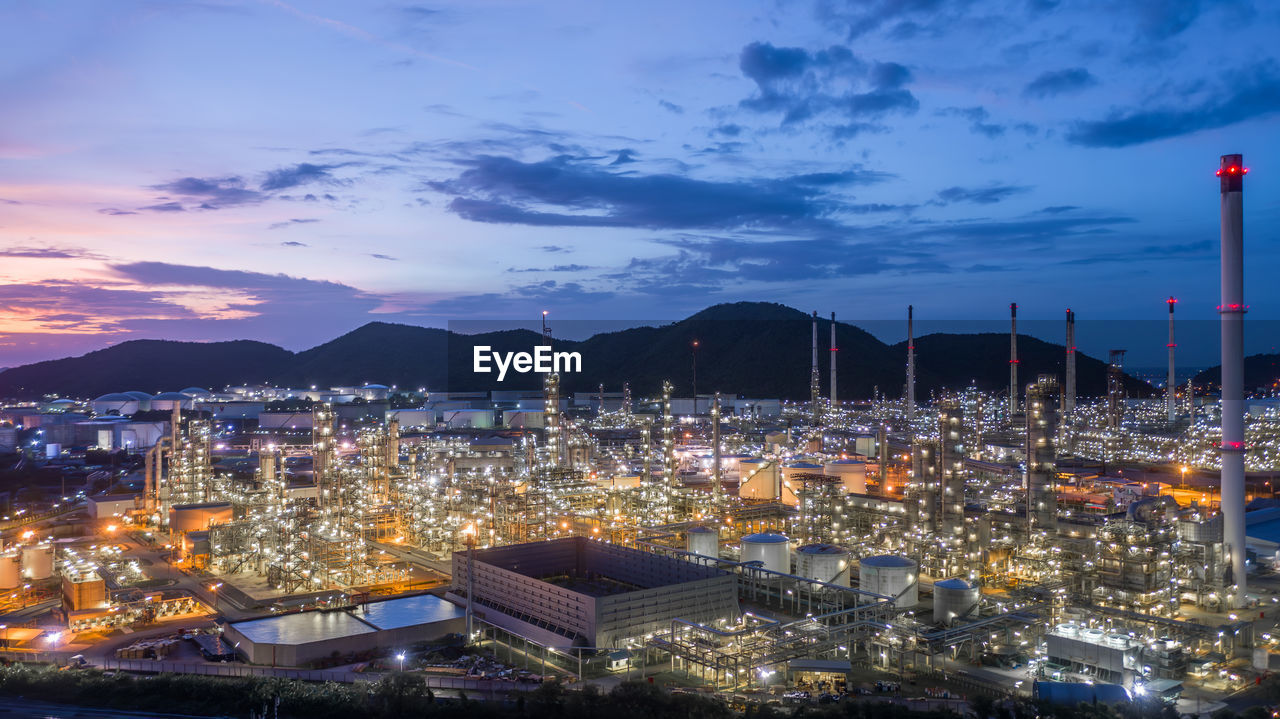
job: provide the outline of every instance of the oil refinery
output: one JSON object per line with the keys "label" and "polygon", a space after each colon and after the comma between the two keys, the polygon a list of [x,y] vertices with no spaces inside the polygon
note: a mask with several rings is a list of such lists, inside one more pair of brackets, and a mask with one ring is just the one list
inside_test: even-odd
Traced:
{"label": "oil refinery", "polygon": [[[106,475],[107,490],[37,515],[5,516],[0,588],[6,596],[5,652],[8,657],[90,656],[115,630],[200,625],[202,658],[265,669],[343,666],[389,655],[455,634],[463,650],[487,649],[496,660],[578,683],[609,675],[673,676],[715,692],[850,691],[862,676],[935,678],[969,693],[1028,694],[1040,683],[1107,685],[1210,705],[1269,672],[1280,641],[1280,544],[1252,531],[1279,517],[1265,473],[1280,469],[1280,412],[1250,407],[1243,391],[1242,157],[1228,154],[1221,161],[1222,393],[1216,399],[1175,383],[1174,298],[1169,298],[1168,382],[1164,396],[1130,401],[1123,393],[1123,350],[1112,352],[1106,394],[1078,395],[1074,312],[1066,310],[1063,375],[1019,375],[1018,304],[1010,304],[1008,391],[957,390],[917,397],[916,308],[906,307],[904,387],[900,397],[837,395],[837,364],[857,368],[858,356],[836,345],[835,315],[826,348],[813,313],[807,402],[749,399],[664,384],[656,396],[634,397],[623,376],[616,391],[562,396],[560,375],[544,373],[541,392],[415,392],[413,407],[385,408],[385,385],[294,391],[258,386],[163,393],[118,392],[92,400],[98,440],[143,455],[140,471]],[[143,660],[114,645],[102,665],[134,670],[169,653],[152,648]],[[294,409],[265,411],[263,401],[305,401]],[[829,380],[824,384],[820,350],[829,350]],[[146,409],[149,419],[121,420]]]}

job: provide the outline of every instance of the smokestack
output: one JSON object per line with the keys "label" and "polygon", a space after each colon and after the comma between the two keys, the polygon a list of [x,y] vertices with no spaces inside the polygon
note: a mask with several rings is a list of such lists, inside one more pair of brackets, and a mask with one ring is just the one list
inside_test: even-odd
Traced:
{"label": "smokestack", "polygon": [[1011,419],[1018,411],[1019,405],[1018,398],[1017,367],[1019,362],[1017,352],[1016,315],[1017,304],[1011,302],[1010,307],[1011,312],[1010,361],[1009,411]]}
{"label": "smokestack", "polygon": [[1076,390],[1076,368],[1075,319],[1073,310],[1066,309],[1066,342],[1065,381],[1063,407],[1065,414],[1074,411],[1077,395]]}
{"label": "smokestack", "polygon": [[837,404],[837,354],[838,350],[836,338],[836,324],[835,313],[831,312],[831,319],[830,344],[830,403],[833,407]]}
{"label": "smokestack", "polygon": [[1220,308],[1222,386],[1221,391],[1221,428],[1222,434],[1220,487],[1224,529],[1224,550],[1230,562],[1230,576],[1227,583],[1236,585],[1231,599],[1233,607],[1243,608],[1246,598],[1245,497],[1243,383],[1243,320],[1246,309],[1243,300],[1243,226],[1242,207],[1243,179],[1247,172],[1240,154],[1222,155],[1218,174],[1220,178],[1221,266],[1221,303]]}
{"label": "smokestack", "polygon": [[906,393],[907,405],[906,410],[908,423],[913,422],[915,415],[915,360],[913,332],[913,306],[909,305],[908,310],[907,333],[907,380]]}
{"label": "smokestack", "polygon": [[713,507],[718,508],[722,501],[722,463],[720,425],[721,400],[720,392],[715,392],[711,409],[713,453],[712,496]]}
{"label": "smokestack", "polygon": [[1172,296],[1167,300],[1169,315],[1168,340],[1168,372],[1166,386],[1167,419],[1170,424],[1174,423],[1176,415],[1175,343],[1174,324],[1174,311],[1177,300]]}

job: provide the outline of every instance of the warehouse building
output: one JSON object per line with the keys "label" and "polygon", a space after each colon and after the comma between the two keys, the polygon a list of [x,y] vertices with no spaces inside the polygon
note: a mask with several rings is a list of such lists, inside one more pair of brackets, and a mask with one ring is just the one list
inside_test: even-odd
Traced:
{"label": "warehouse building", "polygon": [[[485,621],[549,646],[615,648],[624,646],[627,640],[669,628],[674,618],[709,624],[721,619],[736,620],[740,613],[735,575],[719,569],[580,537],[475,550],[473,573],[476,615]],[[468,570],[467,552],[453,554],[453,583],[450,596],[465,604]]]}
{"label": "warehouse building", "polygon": [[302,666],[324,658],[352,655],[383,649],[395,649],[465,631],[465,613],[463,609],[435,595],[425,594],[370,603],[354,609],[292,613],[226,624],[224,637],[250,663],[277,666]]}

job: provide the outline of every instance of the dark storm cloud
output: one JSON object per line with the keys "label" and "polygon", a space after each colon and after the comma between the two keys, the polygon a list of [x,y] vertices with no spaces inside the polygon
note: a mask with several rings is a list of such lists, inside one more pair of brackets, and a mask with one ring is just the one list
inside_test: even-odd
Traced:
{"label": "dark storm cloud", "polygon": [[265,179],[261,185],[261,190],[270,191],[285,189],[318,182],[333,182],[335,179],[330,172],[345,165],[320,165],[309,163],[299,163],[290,167],[283,167],[268,172]]}
{"label": "dark storm cloud", "polygon": [[[186,177],[151,187],[153,189],[180,196],[196,203],[203,209],[214,209],[231,206],[259,203],[267,198],[262,193],[246,188],[243,179],[237,176],[209,178]],[[167,205],[179,205],[178,207],[164,206],[153,206],[142,209],[163,210],[183,209],[177,202],[171,202]]]}
{"label": "dark storm cloud", "polygon": [[1044,98],[1067,93],[1077,92],[1097,84],[1097,80],[1087,69],[1078,67],[1043,73],[1025,87],[1023,93],[1027,97]]}
{"label": "dark storm cloud", "polygon": [[1031,188],[1024,186],[1000,185],[995,185],[987,187],[969,188],[956,186],[944,189],[937,193],[938,199],[944,203],[950,203],[965,202],[979,204],[994,204],[1015,195],[1027,192]]}
{"label": "dark storm cloud", "polygon": [[1269,59],[1248,68],[1227,73],[1207,98],[1196,100],[1189,96],[1155,109],[1115,111],[1105,120],[1075,122],[1067,134],[1067,141],[1080,146],[1118,148],[1223,127],[1280,113],[1280,68],[1274,60]]}
{"label": "dark storm cloud", "polygon": [[991,116],[983,106],[976,106],[966,108],[956,107],[949,107],[938,110],[936,114],[940,116],[955,116],[963,118],[970,122],[969,128],[971,132],[982,135],[993,139],[1004,134],[1007,127],[1003,125],[986,122]]}
{"label": "dark storm cloud", "polygon": [[429,183],[434,190],[455,196],[448,206],[457,214],[471,221],[542,226],[619,227],[658,229],[693,228],[735,229],[830,228],[838,225],[832,218],[844,209],[841,202],[827,194],[830,187],[864,185],[883,181],[888,175],[859,170],[729,182],[701,180],[670,174],[615,174],[590,163],[563,156],[531,163],[503,157],[484,156],[458,163],[467,168],[455,179]]}

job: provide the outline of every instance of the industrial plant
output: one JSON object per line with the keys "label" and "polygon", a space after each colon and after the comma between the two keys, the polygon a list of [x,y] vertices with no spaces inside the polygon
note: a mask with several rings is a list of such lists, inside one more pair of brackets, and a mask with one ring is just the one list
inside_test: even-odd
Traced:
{"label": "industrial plant", "polygon": [[[59,651],[84,655],[115,629],[226,619],[201,635],[204,658],[269,670],[355,664],[379,656],[392,667],[417,645],[440,642],[571,683],[618,675],[667,677],[727,695],[851,694],[865,677],[930,679],[966,695],[1054,694],[1056,684],[1119,686],[1127,694],[1212,704],[1269,672],[1280,635],[1271,629],[1280,606],[1280,544],[1257,530],[1279,517],[1265,473],[1280,464],[1280,413],[1248,404],[1243,385],[1242,156],[1221,157],[1222,377],[1220,397],[1198,394],[1175,380],[1175,299],[1152,303],[1169,321],[1168,378],[1162,393],[1139,400],[1124,394],[1123,349],[1111,353],[1106,393],[1089,397],[1077,391],[1075,313],[1065,310],[1062,375],[1020,375],[1018,304],[1009,304],[1008,388],[997,393],[966,387],[917,397],[916,308],[905,306],[903,390],[859,398],[837,393],[838,362],[857,372],[859,358],[837,346],[834,313],[828,340],[814,311],[809,348],[809,366],[807,402],[740,397],[665,384],[649,396],[634,395],[625,376],[609,391],[563,394],[560,374],[544,373],[541,391],[403,391],[381,385],[300,389],[252,386],[146,394],[128,389],[57,408],[8,407],[4,417],[42,430],[48,458],[83,443],[138,456],[137,470],[104,471],[101,492],[65,497],[66,506],[6,517],[0,581],[9,615],[6,656],[38,658]],[[103,664],[133,671],[148,662],[113,653]],[[411,406],[389,406],[393,394],[412,394]]]}

